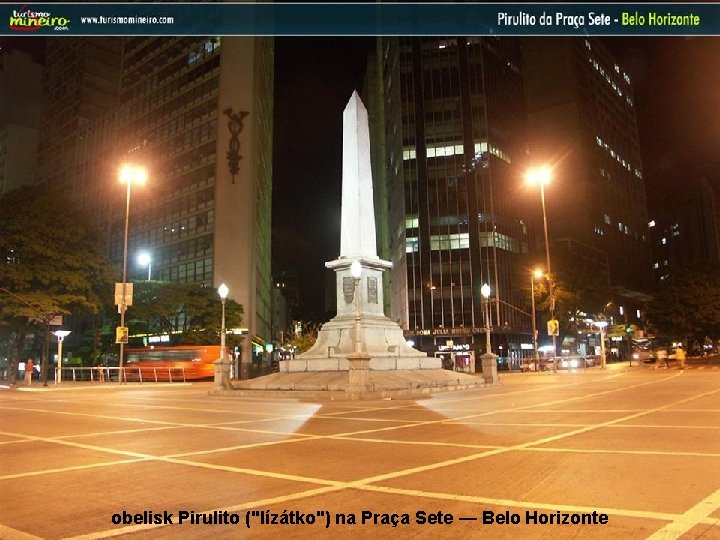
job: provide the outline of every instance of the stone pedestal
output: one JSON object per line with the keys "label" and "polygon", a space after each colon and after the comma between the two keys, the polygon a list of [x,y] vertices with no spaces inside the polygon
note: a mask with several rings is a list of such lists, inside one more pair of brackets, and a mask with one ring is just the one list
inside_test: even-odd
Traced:
{"label": "stone pedestal", "polygon": [[[409,346],[399,325],[384,315],[383,310],[382,272],[392,264],[378,258],[363,257],[358,259],[342,258],[325,264],[336,272],[337,304],[337,316],[322,326],[315,344],[306,352],[291,360],[280,362],[280,372],[344,371],[349,369],[348,358],[357,350],[356,343],[361,343],[360,349],[369,359],[369,370],[398,370],[441,369],[441,361]],[[353,260],[358,260],[362,269],[361,277],[356,280],[351,275],[350,268]]]}
{"label": "stone pedestal", "polygon": [[481,356],[483,378],[486,384],[499,384],[499,380],[497,370],[497,356],[492,353],[486,353]]}
{"label": "stone pedestal", "polygon": [[230,378],[230,362],[222,358],[221,358],[213,362],[214,366],[214,390],[232,390],[232,384]]}
{"label": "stone pedestal", "polygon": [[354,353],[347,356],[348,366],[348,386],[346,392],[349,399],[360,399],[362,395],[366,393],[370,390],[369,377],[369,370],[370,357],[361,353]]}

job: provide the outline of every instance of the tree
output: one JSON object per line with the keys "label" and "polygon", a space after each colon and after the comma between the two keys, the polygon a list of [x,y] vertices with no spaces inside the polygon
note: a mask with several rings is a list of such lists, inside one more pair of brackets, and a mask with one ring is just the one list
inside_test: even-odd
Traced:
{"label": "tree", "polygon": [[320,327],[320,325],[311,323],[306,323],[303,327],[302,331],[296,334],[285,344],[294,347],[295,353],[298,354],[302,354],[311,348],[315,343],[317,339]]}
{"label": "tree", "polygon": [[[184,284],[154,281],[146,281],[135,284],[133,306],[128,309],[127,314],[131,334],[146,333],[151,334],[176,333],[178,344],[218,344],[221,330],[221,301],[215,289],[197,284]],[[226,328],[239,327],[242,321],[243,307],[231,299],[227,299],[225,308],[226,316]],[[239,340],[229,334],[227,342],[230,346],[237,344]]]}
{"label": "tree", "polygon": [[[61,192],[37,186],[26,186],[5,194],[0,201],[0,290],[0,320],[6,339],[22,339],[24,333],[31,331],[33,323],[47,330],[47,321],[54,316],[84,313],[96,313],[109,302],[112,289],[112,267],[104,256],[104,244],[89,216],[78,211]],[[47,345],[46,341],[42,361],[43,381],[47,373]]]}
{"label": "tree", "polygon": [[662,335],[686,338],[697,336],[711,336],[715,337],[720,335],[720,269],[697,266],[680,270],[662,282],[653,299],[646,307],[646,314],[649,321]]}
{"label": "tree", "polygon": [[[578,323],[586,318],[595,316],[601,312],[611,297],[611,290],[606,272],[599,271],[598,265],[584,257],[576,255],[565,249],[555,249],[553,253],[553,295],[555,299],[555,313],[560,325],[559,345],[567,334],[576,334],[580,327]],[[549,310],[550,300],[547,294],[546,282],[540,281],[536,285],[538,294],[545,294],[545,298],[537,305],[541,309]]]}

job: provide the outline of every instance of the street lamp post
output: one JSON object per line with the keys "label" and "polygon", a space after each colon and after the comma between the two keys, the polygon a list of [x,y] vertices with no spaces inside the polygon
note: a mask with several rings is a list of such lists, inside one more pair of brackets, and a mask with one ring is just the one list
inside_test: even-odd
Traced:
{"label": "street lamp post", "polygon": [[497,357],[492,352],[491,347],[490,330],[491,332],[490,318],[489,299],[491,292],[490,286],[486,283],[481,286],[481,292],[485,306],[485,324],[486,346],[486,352],[481,357],[483,376],[486,383],[491,384],[498,384],[497,365]]}
{"label": "street lamp post", "polygon": [[228,390],[232,389],[229,377],[229,364],[227,360],[225,340],[226,338],[226,327],[225,310],[226,302],[229,292],[228,288],[223,282],[218,288],[218,293],[221,299],[222,307],[220,341],[220,358],[215,361],[215,374],[214,383],[216,387],[221,390]]}
{"label": "street lamp post", "polygon": [[71,331],[63,330],[58,330],[53,333],[57,337],[58,345],[58,357],[57,370],[56,383],[62,383],[62,351],[64,338],[71,333]]}
{"label": "street lamp post", "polygon": [[137,261],[140,266],[143,267],[147,266],[148,269],[147,280],[148,281],[152,280],[151,279],[152,258],[150,253],[146,251],[141,251],[137,256]]}
{"label": "street lamp post", "polygon": [[350,273],[352,277],[354,285],[355,309],[355,332],[353,352],[347,355],[348,365],[348,384],[346,392],[350,399],[358,399],[369,390],[369,366],[370,358],[367,352],[367,348],[363,346],[363,340],[361,334],[361,293],[362,263],[358,260],[353,260],[350,266]]}
{"label": "street lamp post", "polygon": [[[551,170],[547,167],[529,169],[526,178],[527,182],[531,184],[538,184],[540,188],[541,200],[543,216],[544,236],[545,243],[548,289],[548,293],[550,300],[550,317],[553,322],[555,319],[555,300],[553,292],[548,229],[547,216],[545,200],[544,186],[550,182],[551,178]],[[556,335],[554,331],[552,334],[553,352],[553,371],[557,372],[557,354]]]}
{"label": "street lamp post", "polygon": [[431,314],[430,318],[431,328],[435,329],[434,320],[434,291],[436,290],[436,286],[430,284],[429,287],[431,303]]}
{"label": "street lamp post", "polygon": [[598,321],[594,323],[600,329],[601,349],[601,368],[604,369],[606,368],[606,358],[605,335],[605,329],[608,325],[607,321]]}
{"label": "street lamp post", "polygon": [[534,288],[534,282],[535,278],[541,278],[543,274],[541,270],[537,269],[531,273],[531,305],[532,323],[533,343],[535,363],[535,372],[539,371],[538,334],[536,323],[535,295]]}
{"label": "street lamp post", "polygon": [[[126,206],[124,230],[123,268],[121,292],[122,296],[120,302],[119,308],[120,312],[120,327],[125,328],[125,312],[127,308],[126,287],[127,283],[127,263],[129,220],[131,189],[132,182],[141,185],[145,183],[147,179],[147,170],[143,167],[129,165],[125,165],[121,168],[119,178],[121,183],[126,184]],[[119,383],[122,379],[124,352],[124,343],[121,339],[120,345],[119,358],[119,371],[118,373]]]}
{"label": "street lamp post", "polygon": [[359,354],[361,351],[361,340],[360,336],[361,328],[360,303],[360,284],[362,273],[362,264],[357,260],[353,260],[350,269],[354,284],[355,308],[355,329],[354,350],[355,354]]}

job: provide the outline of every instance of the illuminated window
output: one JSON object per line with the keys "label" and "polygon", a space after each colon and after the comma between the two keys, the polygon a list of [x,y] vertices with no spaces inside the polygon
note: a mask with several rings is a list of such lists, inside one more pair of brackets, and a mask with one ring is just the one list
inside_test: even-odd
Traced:
{"label": "illuminated window", "polygon": [[418,237],[406,237],[406,253],[414,253],[419,251],[419,242]]}
{"label": "illuminated window", "polygon": [[411,215],[406,217],[405,222],[405,228],[408,229],[418,228],[419,226],[419,217],[416,215]]}
{"label": "illuminated window", "polygon": [[455,233],[457,234],[435,235],[430,236],[430,250],[446,250],[465,249],[469,248],[469,233]]}

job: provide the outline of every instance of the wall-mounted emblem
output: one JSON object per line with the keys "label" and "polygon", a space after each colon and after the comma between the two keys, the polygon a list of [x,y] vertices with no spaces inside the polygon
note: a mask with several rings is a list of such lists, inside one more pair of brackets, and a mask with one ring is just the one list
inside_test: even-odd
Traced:
{"label": "wall-mounted emblem", "polygon": [[230,132],[229,150],[226,154],[228,162],[228,167],[229,171],[232,176],[232,183],[235,184],[235,177],[239,171],[239,164],[242,157],[240,154],[240,146],[239,135],[243,128],[243,119],[250,113],[246,111],[239,111],[235,113],[232,108],[228,107],[222,112],[229,117],[228,128]]}

